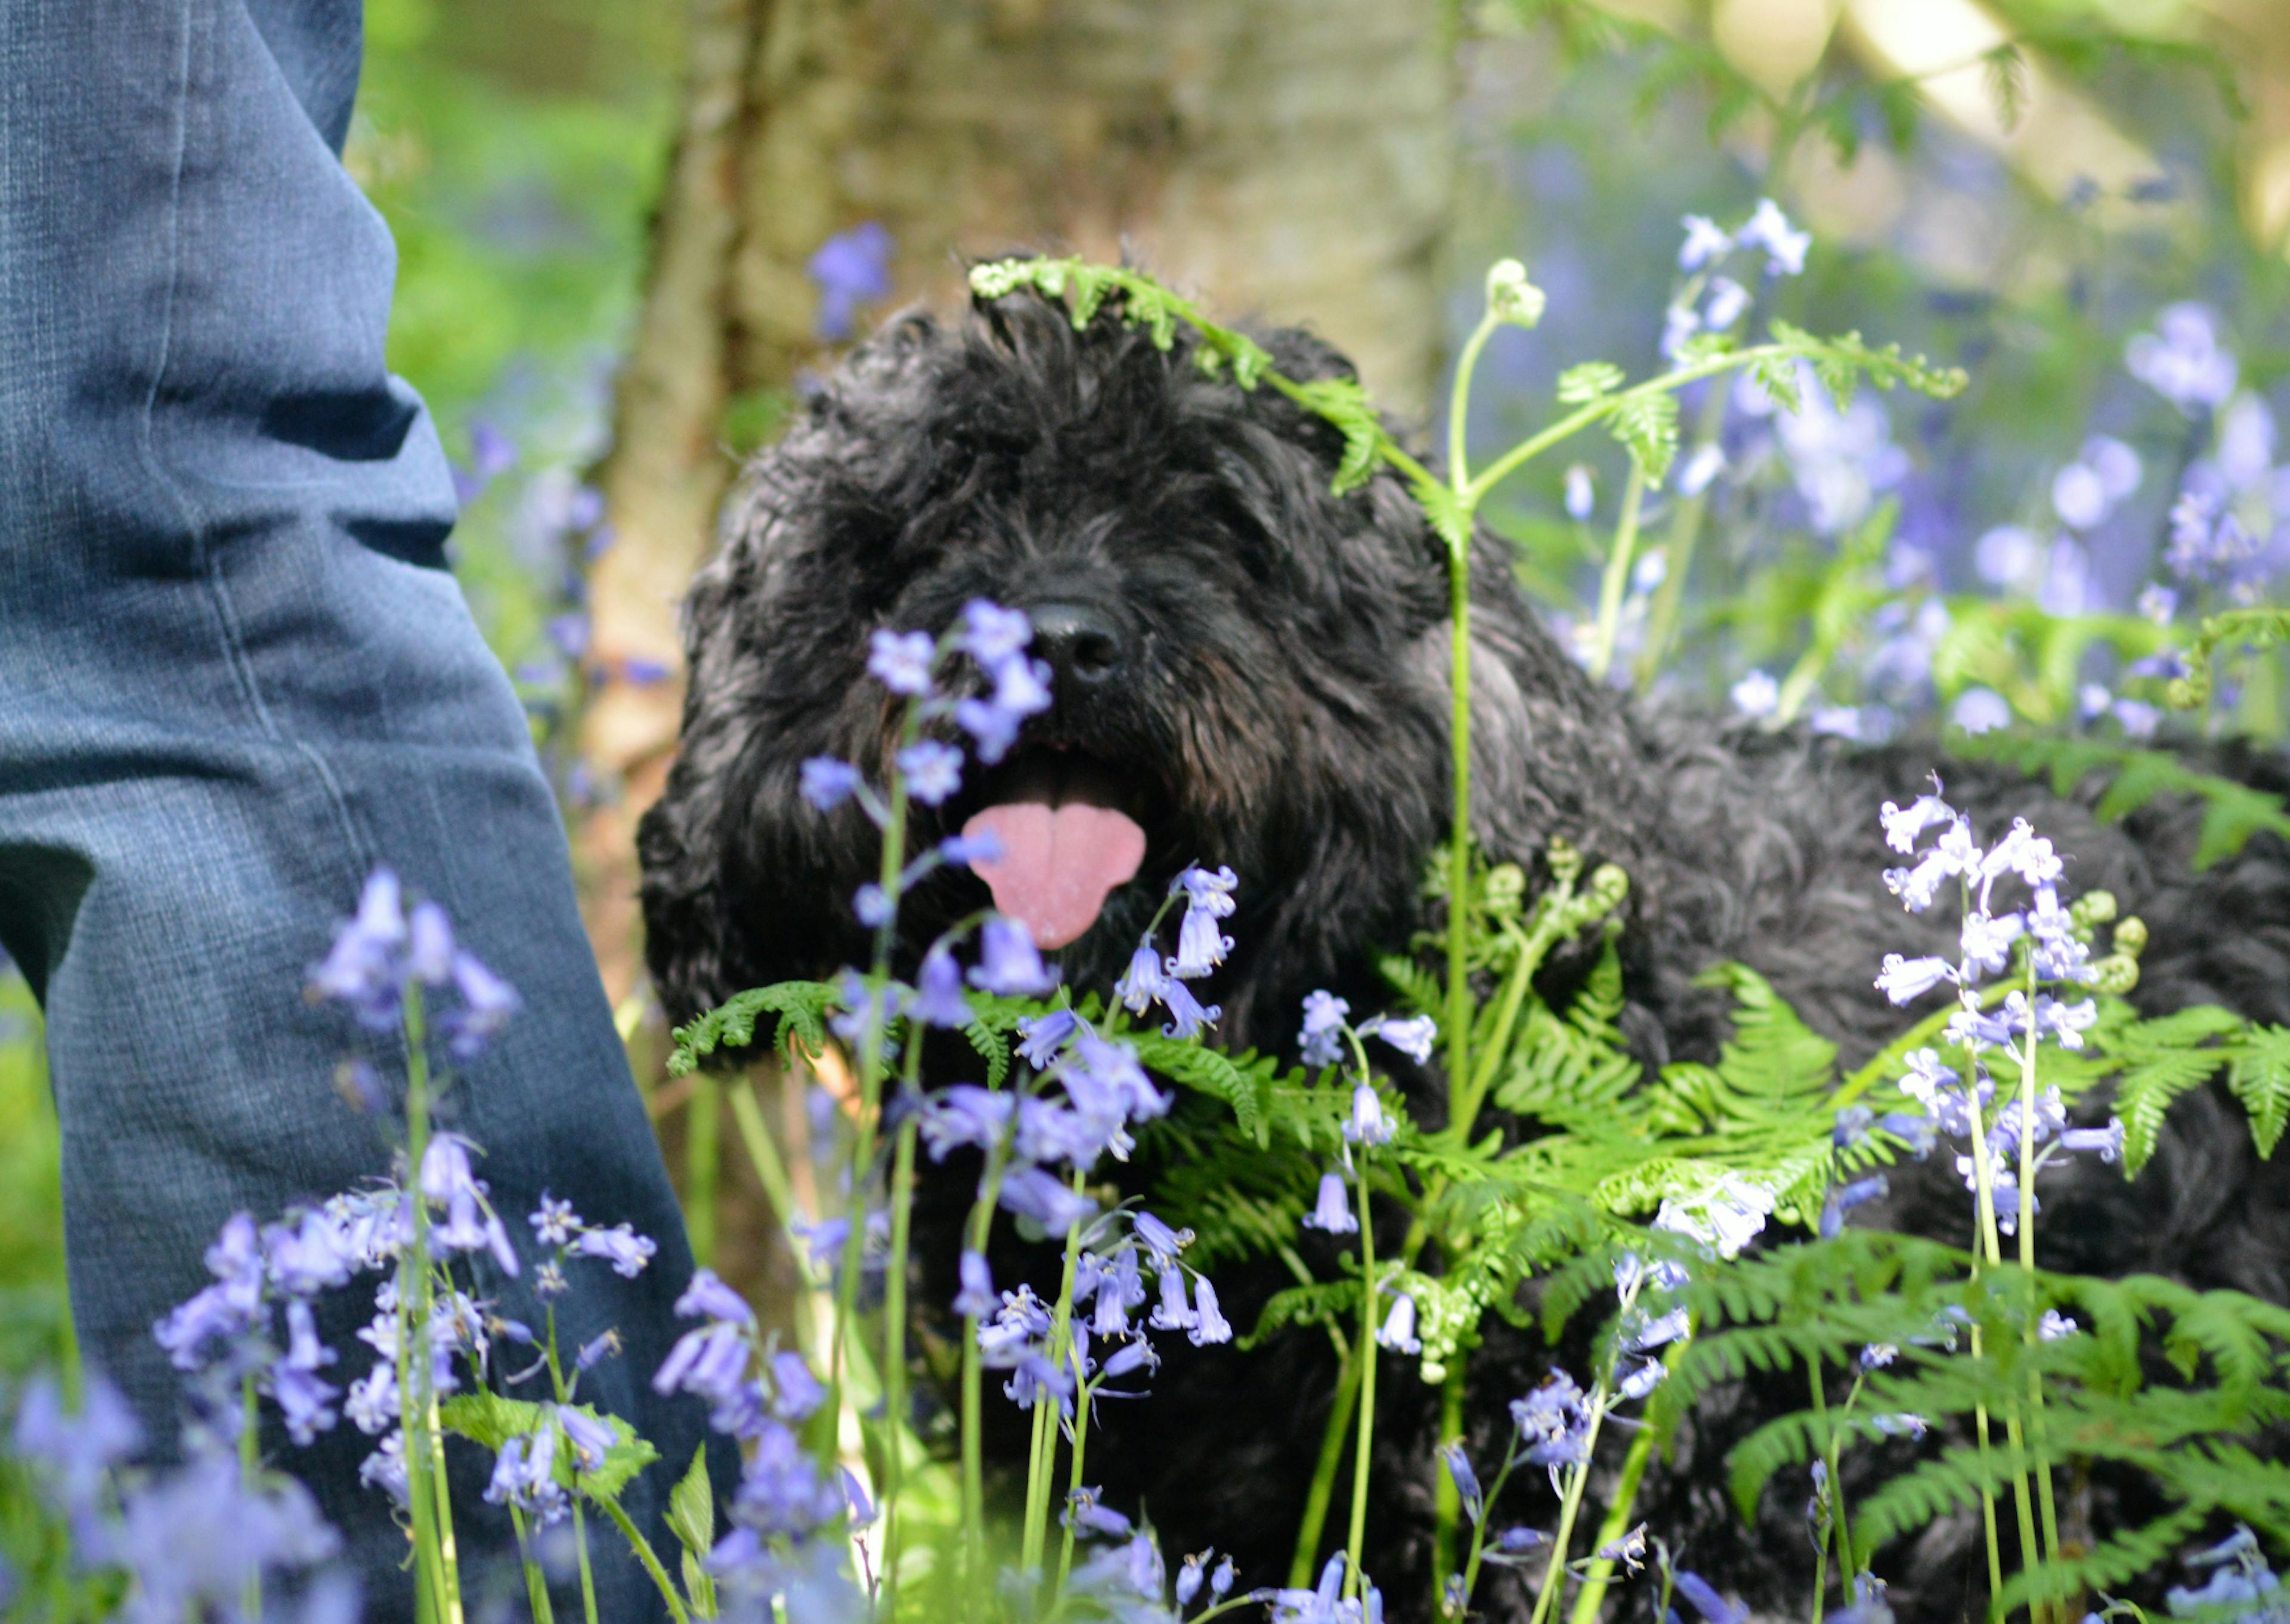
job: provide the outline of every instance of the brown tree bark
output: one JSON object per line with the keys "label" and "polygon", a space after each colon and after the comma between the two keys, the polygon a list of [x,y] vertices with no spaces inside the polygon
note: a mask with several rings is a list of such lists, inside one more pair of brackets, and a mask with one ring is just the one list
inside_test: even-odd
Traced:
{"label": "brown tree bark", "polygon": [[675,683],[637,686],[611,679],[629,659],[677,664],[674,604],[712,540],[714,514],[737,468],[725,436],[726,410],[824,363],[805,264],[827,236],[866,220],[882,221],[895,242],[893,300],[960,301],[964,258],[1029,247],[1134,257],[1224,314],[1309,324],[1351,353],[1380,398],[1405,412],[1423,407],[1440,362],[1436,274],[1455,180],[1446,0],[690,0],[685,113],[656,225],[651,283],[633,354],[619,385],[615,447],[598,476],[619,540],[592,572],[592,668],[605,674],[584,718],[585,754],[624,791],[581,831],[591,932],[616,1002],[638,983],[631,831],[672,756],[680,695]]}

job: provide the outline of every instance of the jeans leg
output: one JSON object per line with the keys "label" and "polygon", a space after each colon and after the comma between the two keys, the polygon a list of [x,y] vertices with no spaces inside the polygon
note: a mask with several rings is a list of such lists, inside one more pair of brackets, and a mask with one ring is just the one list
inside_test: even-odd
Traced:
{"label": "jeans leg", "polygon": [[[447,470],[426,412],[381,364],[393,252],[301,99],[356,68],[322,60],[323,27],[296,36],[305,57],[284,69],[244,0],[12,0],[0,12],[0,940],[42,995],[64,1143],[66,1222],[74,1310],[89,1360],[125,1388],[163,1449],[178,1424],[180,1384],[149,1336],[152,1322],[204,1283],[199,1254],[234,1210],[266,1217],[384,1171],[384,1143],[332,1084],[354,1036],[340,1011],[307,1005],[300,988],[371,866],[384,861],[450,911],[466,944],[521,991],[525,1010],[452,1087],[446,1120],[487,1152],[480,1172],[527,1256],[520,1278],[488,1280],[497,1313],[538,1325],[526,1214],[546,1188],[597,1223],[632,1222],[661,1252],[635,1281],[581,1261],[558,1316],[568,1346],[616,1326],[626,1351],[583,1378],[581,1396],[630,1419],[663,1454],[624,1497],[640,1525],[657,1531],[668,1489],[705,1436],[697,1404],[656,1399],[645,1380],[674,1333],[670,1305],[692,1271],[679,1217],[576,916],[564,837],[514,697],[470,620],[440,550],[454,514]],[[405,1616],[404,1542],[356,1470],[370,1443],[345,1424],[306,1451],[266,1430],[269,1454],[309,1483],[366,1572],[371,1618]],[[509,1541],[505,1518],[479,1501],[485,1462],[457,1445],[456,1506],[469,1533],[473,1599]],[[653,1615],[658,1600],[609,1529],[596,1528],[601,1605],[613,1620]],[[364,1315],[343,1293],[320,1318],[344,1384],[372,1362],[350,1333]]]}

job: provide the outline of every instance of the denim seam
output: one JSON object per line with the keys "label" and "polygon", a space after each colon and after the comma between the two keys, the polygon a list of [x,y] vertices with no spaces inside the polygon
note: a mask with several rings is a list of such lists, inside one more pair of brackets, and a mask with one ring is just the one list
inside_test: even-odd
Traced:
{"label": "denim seam", "polygon": [[[173,359],[174,331],[183,256],[183,194],[192,116],[194,41],[197,33],[196,0],[180,0],[181,41],[175,84],[175,150],[166,208],[168,270],[157,351],[139,425],[139,449],[148,474],[164,489],[183,519],[195,569],[204,578],[217,620],[220,638],[235,678],[264,736],[302,759],[319,780],[359,874],[373,866],[339,780],[319,750],[283,732],[265,701],[246,652],[235,604],[200,508],[156,447],[156,405]],[[220,18],[210,7],[206,17],[209,51],[219,49]]]}

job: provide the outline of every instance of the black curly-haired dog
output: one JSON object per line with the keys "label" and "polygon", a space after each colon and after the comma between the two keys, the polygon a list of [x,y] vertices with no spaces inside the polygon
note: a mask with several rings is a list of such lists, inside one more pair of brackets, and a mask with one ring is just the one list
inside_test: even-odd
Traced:
{"label": "black curly-haired dog", "polygon": [[[1143,861],[1091,917],[1086,899],[1121,866],[1080,837],[1061,849],[1085,900],[1053,936],[1069,985],[1109,986],[1180,867],[1227,863],[1242,876],[1232,956],[1210,986],[1228,1044],[1290,1049],[1300,996],[1326,986],[1365,1012],[1383,1005],[1371,958],[1423,924],[1421,880],[1448,820],[1448,581],[1441,548],[1394,476],[1334,497],[1337,434],[1268,388],[1248,393],[1105,315],[1077,332],[1062,309],[1018,295],[949,324],[907,315],[855,353],[750,475],[721,554],[698,579],[686,608],[690,686],[680,760],[640,834],[652,974],[678,1019],[755,984],[828,972],[868,951],[851,900],[879,866],[877,832],[853,807],[821,814],[797,795],[799,764],[818,754],[879,764],[893,746],[892,701],[862,671],[873,628],[942,628],[974,596],[1026,609],[1053,675],[1054,706],[921,832],[932,836],[998,803],[1095,806],[1142,831]],[[1714,1057],[1724,1012],[1693,975],[1725,957],[1755,966],[1857,1063],[1903,1026],[1870,982],[1882,953],[1952,952],[1950,920],[1909,917],[1882,887],[1878,804],[1916,793],[1934,768],[1987,836],[2024,814],[2070,859],[2064,894],[2107,886],[2151,928],[2137,1001],[2150,1014],[2203,1001],[2290,1022],[2290,852],[2270,836],[2197,874],[2192,812],[2157,807],[2113,825],[2002,770],[1940,760],[1930,744],[1866,749],[1641,709],[1587,681],[1521,599],[1499,539],[1478,537],[1473,574],[1474,819],[1486,851],[1533,869],[1553,836],[1629,871],[1626,1029],[1648,1060]],[[1116,1503],[1149,1511],[1173,1551],[1213,1543],[1239,1556],[1245,1584],[1281,1581],[1334,1377],[1326,1346],[1298,1332],[1253,1354],[1181,1349],[1148,1404],[1114,1412],[1093,1452]],[[2096,1167],[2046,1188],[2045,1262],[2107,1275],[2149,1269],[2290,1300],[2290,1190],[2257,1161],[2238,1107],[2199,1094],[2182,1103],[2138,1185]],[[1776,1609],[1804,1604],[1812,1553],[1790,1495],[1772,1493],[1763,1527],[1745,1537],[1725,1500],[1718,1453],[1747,1424],[1718,1404],[1688,1424],[1645,1513],[1693,1566]],[[1401,1618],[1429,1612],[1434,1404],[1405,1361],[1389,1360],[1369,1564]],[[1978,1605],[1978,1529],[1959,1518],[1882,1562],[1902,1610],[1940,1618]],[[1499,1454],[1503,1402],[1538,1381],[1552,1356],[1501,1328],[1469,1367],[1474,1454]],[[976,876],[949,870],[912,900],[904,924],[911,950],[986,899]],[[1341,356],[1291,331],[1264,339],[1278,367],[1300,380],[1349,373]],[[2290,789],[2282,758],[2248,755],[2214,764],[2274,790]],[[1229,1312],[1245,1328],[1274,1279],[1228,1285]],[[1547,1520],[1541,1489],[1523,1480],[1506,1521]],[[1517,1604],[1499,1583],[1481,1601],[1499,1615]]]}

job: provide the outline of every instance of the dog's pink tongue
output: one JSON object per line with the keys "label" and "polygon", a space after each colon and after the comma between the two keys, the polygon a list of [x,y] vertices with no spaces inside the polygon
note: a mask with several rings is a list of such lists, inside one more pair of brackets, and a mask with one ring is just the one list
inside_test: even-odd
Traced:
{"label": "dog's pink tongue", "polygon": [[1110,890],[1134,876],[1145,851],[1144,833],[1136,823],[1118,812],[1075,801],[1053,807],[1040,802],[1022,801],[995,805],[975,814],[963,827],[965,839],[990,831],[1003,849],[999,860],[972,865],[989,885],[997,910],[1024,924],[1040,950],[1060,948],[1081,936],[1095,920]]}

